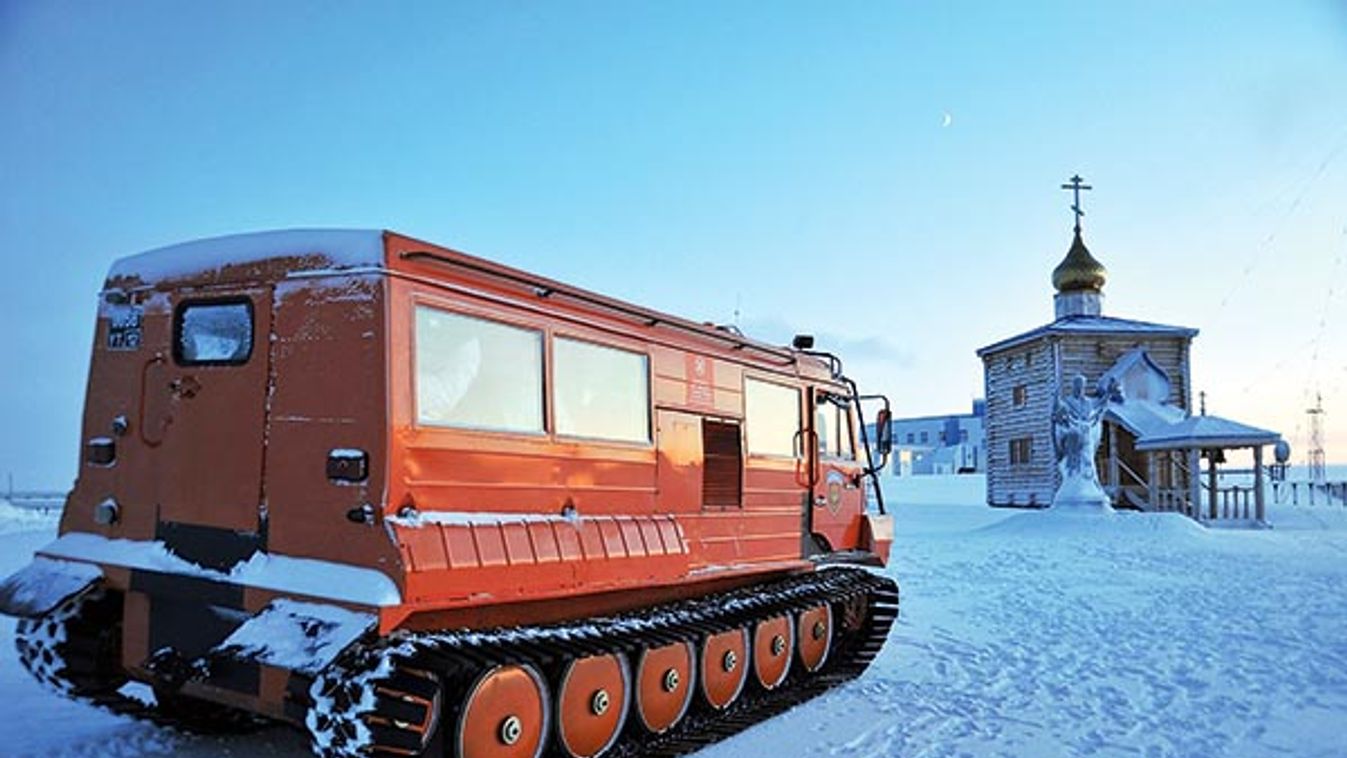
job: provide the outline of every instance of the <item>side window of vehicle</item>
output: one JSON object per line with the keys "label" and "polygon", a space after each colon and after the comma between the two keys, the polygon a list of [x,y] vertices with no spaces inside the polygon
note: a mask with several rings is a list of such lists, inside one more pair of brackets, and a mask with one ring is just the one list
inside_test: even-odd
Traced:
{"label": "side window of vehicle", "polygon": [[824,456],[831,456],[833,446],[833,433],[835,425],[832,420],[835,415],[832,405],[821,401],[815,408],[815,432],[817,437],[818,453]]}
{"label": "side window of vehicle", "polygon": [[189,302],[182,304],[175,313],[173,348],[174,358],[179,365],[239,365],[247,362],[253,349],[254,321],[252,303],[247,299]]}
{"label": "side window of vehicle", "polygon": [[747,448],[750,454],[795,457],[801,453],[796,448],[801,419],[800,408],[800,394],[798,389],[769,382],[746,377],[744,381],[745,399],[745,432]]}
{"label": "side window of vehicle", "polygon": [[816,431],[818,435],[819,453],[824,456],[849,460],[855,460],[853,428],[850,403],[838,403],[826,394],[820,393],[816,413]]}
{"label": "side window of vehicle", "polygon": [[418,305],[415,314],[415,365],[417,420],[423,424],[485,430],[542,433],[544,429],[543,394],[543,332]]}
{"label": "side window of vehicle", "polygon": [[634,442],[648,442],[650,438],[650,419],[648,358],[643,354],[563,337],[556,337],[553,342],[553,387],[557,433],[568,436]]}
{"label": "side window of vehicle", "polygon": [[853,406],[849,403],[847,406],[838,408],[838,456],[851,461],[856,459]]}

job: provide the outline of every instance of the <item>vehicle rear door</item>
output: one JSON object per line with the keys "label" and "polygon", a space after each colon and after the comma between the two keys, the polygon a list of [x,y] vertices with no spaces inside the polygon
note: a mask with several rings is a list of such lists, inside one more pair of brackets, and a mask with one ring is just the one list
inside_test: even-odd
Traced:
{"label": "vehicle rear door", "polygon": [[145,439],[154,449],[158,517],[155,534],[177,554],[202,565],[225,569],[265,546],[265,520],[261,511],[266,403],[269,376],[270,288],[263,287],[208,294],[178,294],[173,305],[170,354],[153,357],[145,372]]}

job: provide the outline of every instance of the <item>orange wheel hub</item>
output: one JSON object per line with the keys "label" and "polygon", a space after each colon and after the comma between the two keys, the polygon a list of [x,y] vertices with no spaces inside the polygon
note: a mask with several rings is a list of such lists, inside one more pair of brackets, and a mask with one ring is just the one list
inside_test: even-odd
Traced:
{"label": "orange wheel hub", "polygon": [[629,679],[625,659],[617,655],[600,655],[572,661],[566,666],[557,689],[557,733],[560,745],[565,754],[574,758],[593,758],[602,754],[615,742],[626,719],[630,695]]}
{"label": "orange wheel hub", "polygon": [[756,680],[765,689],[770,690],[775,688],[783,682],[787,675],[794,648],[794,630],[789,616],[781,616],[759,622],[754,630],[752,663]]}
{"label": "orange wheel hub", "polygon": [[549,710],[547,689],[542,678],[533,667],[526,665],[502,665],[486,670],[475,682],[465,695],[457,726],[456,745],[460,758],[538,758],[544,750],[548,726]]}
{"label": "orange wheel hub", "polygon": [[725,709],[738,698],[746,681],[748,672],[749,634],[747,629],[736,629],[708,636],[703,645],[700,672],[703,693],[708,703],[715,709]]}
{"label": "orange wheel hub", "polygon": [[635,700],[637,713],[643,726],[652,733],[662,733],[676,725],[685,713],[690,703],[694,682],[694,651],[691,643],[677,642],[662,647],[644,650],[641,654],[636,669],[636,685]]}
{"label": "orange wheel hub", "polygon": [[812,672],[817,671],[826,661],[830,650],[833,627],[831,606],[824,604],[802,612],[799,616],[797,628],[798,648],[801,662],[806,670]]}

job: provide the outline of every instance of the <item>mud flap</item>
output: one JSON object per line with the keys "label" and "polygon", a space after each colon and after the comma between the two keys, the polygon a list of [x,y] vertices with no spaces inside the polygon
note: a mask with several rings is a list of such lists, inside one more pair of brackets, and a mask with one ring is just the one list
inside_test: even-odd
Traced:
{"label": "mud flap", "polygon": [[879,557],[882,564],[887,564],[890,551],[894,536],[894,525],[892,515],[865,514],[862,532],[862,548]]}
{"label": "mud flap", "polygon": [[226,660],[234,662],[272,666],[311,676],[326,667],[377,624],[377,615],[352,611],[336,606],[277,599],[256,615],[246,621],[204,657],[209,660]]}
{"label": "mud flap", "polygon": [[42,615],[79,593],[88,589],[101,580],[103,576],[100,567],[92,564],[41,557],[37,557],[31,564],[8,578],[0,586],[0,613],[13,616],[32,618]]}

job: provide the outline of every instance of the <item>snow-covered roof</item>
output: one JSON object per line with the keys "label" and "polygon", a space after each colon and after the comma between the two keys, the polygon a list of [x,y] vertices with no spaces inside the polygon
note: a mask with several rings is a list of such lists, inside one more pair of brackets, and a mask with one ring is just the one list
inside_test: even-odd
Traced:
{"label": "snow-covered roof", "polygon": [[1067,316],[1051,323],[989,345],[976,351],[979,357],[1024,343],[1047,335],[1060,334],[1122,334],[1180,336],[1191,338],[1198,334],[1198,330],[1193,328],[1103,316]]}
{"label": "snow-covered roof", "polygon": [[1138,346],[1123,353],[1109,370],[1103,373],[1097,383],[1100,388],[1106,388],[1112,383],[1122,384],[1129,373],[1140,364],[1161,379],[1167,384],[1170,380],[1168,374],[1150,357],[1148,352],[1144,347]]}
{"label": "snow-covered roof", "polygon": [[1160,404],[1144,400],[1128,399],[1121,403],[1113,402],[1109,404],[1105,412],[1105,418],[1122,426],[1139,439],[1158,434],[1163,435],[1186,418],[1187,414],[1182,409],[1166,404]]}
{"label": "snow-covered roof", "polygon": [[382,230],[327,229],[294,229],[230,235],[196,240],[155,249],[120,259],[113,263],[108,276],[109,281],[120,279],[135,279],[148,283],[199,275],[233,266],[241,266],[280,256],[313,256],[311,268],[350,269],[383,264],[384,247]]}
{"label": "snow-covered roof", "polygon": [[1228,419],[1207,415],[1190,416],[1184,410],[1169,404],[1129,398],[1121,402],[1111,402],[1105,410],[1105,419],[1117,423],[1136,437],[1135,449],[1140,450],[1232,448],[1273,444],[1281,438],[1278,433],[1250,426]]}
{"label": "snow-covered roof", "polygon": [[1280,435],[1275,432],[1243,424],[1232,420],[1210,415],[1199,415],[1188,417],[1163,429],[1156,429],[1137,438],[1136,450],[1236,448],[1273,444],[1280,440]]}

